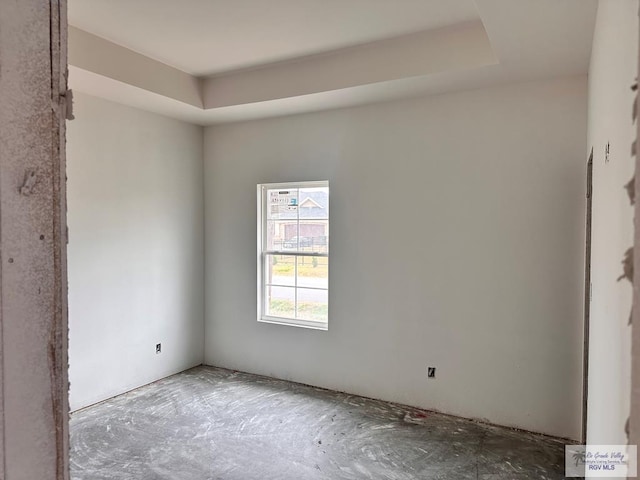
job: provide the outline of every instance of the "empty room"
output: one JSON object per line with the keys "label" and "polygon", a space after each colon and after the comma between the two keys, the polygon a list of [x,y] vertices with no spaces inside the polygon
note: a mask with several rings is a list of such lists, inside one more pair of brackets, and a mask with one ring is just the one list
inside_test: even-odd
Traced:
{"label": "empty room", "polygon": [[68,64],[74,111],[66,126],[69,349],[69,467],[72,480],[431,479],[554,479],[585,475],[585,464],[567,452],[578,445],[627,446],[632,397],[631,346],[633,204],[636,126],[633,115],[638,64],[638,0],[68,0]]}

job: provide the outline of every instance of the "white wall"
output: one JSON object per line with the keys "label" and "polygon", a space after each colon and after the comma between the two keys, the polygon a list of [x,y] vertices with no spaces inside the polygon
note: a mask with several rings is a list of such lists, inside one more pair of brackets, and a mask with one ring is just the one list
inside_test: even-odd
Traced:
{"label": "white wall", "polygon": [[[578,77],[540,83],[521,84],[363,107],[206,128],[205,136],[206,286],[205,363],[288,379],[575,439],[580,437],[581,411],[583,270],[586,114],[586,77]],[[326,179],[331,183],[330,331],[326,332],[256,322],[256,183]],[[437,366],[437,380],[426,379],[427,366]]]}
{"label": "white wall", "polygon": [[[592,253],[592,296],[590,318],[588,414],[588,442],[594,444],[627,444],[624,428],[629,412],[630,392],[630,329],[628,323],[632,300],[632,290],[629,283],[616,280],[622,272],[621,261],[625,252],[633,243],[633,210],[623,187],[633,176],[634,164],[630,147],[635,137],[631,117],[634,93],[629,89],[637,75],[638,0],[601,0],[599,4],[589,76],[589,104],[588,145],[593,148],[594,158]],[[610,144],[609,161],[605,162],[605,145]]]}
{"label": "white wall", "polygon": [[[70,235],[68,250],[70,332],[70,400],[72,411],[201,363],[203,359],[203,188],[202,177],[203,135],[202,128],[85,95],[76,94],[74,110],[76,119],[68,124],[68,220]],[[155,355],[155,343],[162,343],[162,354]]]}

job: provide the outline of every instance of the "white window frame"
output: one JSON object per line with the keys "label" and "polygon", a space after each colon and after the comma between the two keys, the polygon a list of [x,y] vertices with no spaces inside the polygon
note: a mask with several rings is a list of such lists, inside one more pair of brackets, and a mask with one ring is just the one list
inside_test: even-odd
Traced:
{"label": "white window frame", "polygon": [[[266,315],[266,300],[265,291],[267,284],[264,256],[269,255],[282,255],[298,257],[307,256],[326,257],[328,262],[329,253],[316,252],[318,253],[284,250],[267,250],[267,237],[265,227],[267,223],[267,191],[271,189],[299,189],[324,187],[329,188],[329,181],[306,181],[302,182],[292,182],[261,184],[257,184],[257,310],[259,322],[292,326],[320,330],[328,330],[328,317],[326,322],[310,320],[296,319]],[[326,239],[329,246],[330,227]],[[329,288],[327,288],[327,299],[329,299]],[[330,224],[330,213],[328,219]]]}

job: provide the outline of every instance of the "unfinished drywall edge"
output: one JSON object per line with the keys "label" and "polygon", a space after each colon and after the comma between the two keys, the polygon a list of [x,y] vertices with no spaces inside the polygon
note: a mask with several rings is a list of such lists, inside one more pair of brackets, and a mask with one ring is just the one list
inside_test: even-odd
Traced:
{"label": "unfinished drywall edge", "polygon": [[57,9],[52,8],[51,30],[52,58],[52,96],[54,131],[58,135],[53,140],[54,146],[53,159],[54,215],[53,221],[54,233],[54,275],[58,282],[55,292],[57,299],[54,324],[51,329],[50,342],[50,364],[52,383],[53,410],[55,423],[57,459],[56,476],[65,480],[70,478],[69,461],[69,404],[68,357],[68,292],[67,259],[68,230],[66,216],[67,212],[66,195],[66,120],[73,120],[73,94],[68,88],[68,39],[67,0],[56,0]]}
{"label": "unfinished drywall edge", "polygon": [[64,118],[66,102],[61,96],[66,92],[66,0],[0,2],[0,105],[0,172],[0,270],[1,278],[0,323],[2,330],[2,400],[3,458],[2,479],[68,479],[67,356],[66,282],[64,180]]}
{"label": "unfinished drywall edge", "polygon": [[[629,422],[629,445],[640,445],[640,281],[634,281],[633,288],[632,327],[631,333],[632,337],[631,400],[631,404]],[[635,202],[634,255],[634,272],[640,272],[640,202]],[[635,193],[634,198],[640,198],[640,163],[640,158],[637,147],[640,141],[640,121],[636,120],[636,130],[637,134],[635,142]],[[634,107],[634,116],[640,106],[638,104],[639,100],[638,95],[636,95]],[[638,78],[640,78],[640,43],[639,41],[638,56],[639,54],[638,71]]]}

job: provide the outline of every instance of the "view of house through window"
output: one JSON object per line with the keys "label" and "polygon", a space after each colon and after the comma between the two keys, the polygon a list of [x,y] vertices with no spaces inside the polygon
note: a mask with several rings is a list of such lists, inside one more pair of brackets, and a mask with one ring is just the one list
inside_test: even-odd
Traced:
{"label": "view of house through window", "polygon": [[326,329],[328,320],[329,198],[328,181],[258,185],[259,219],[258,298],[259,320]]}

